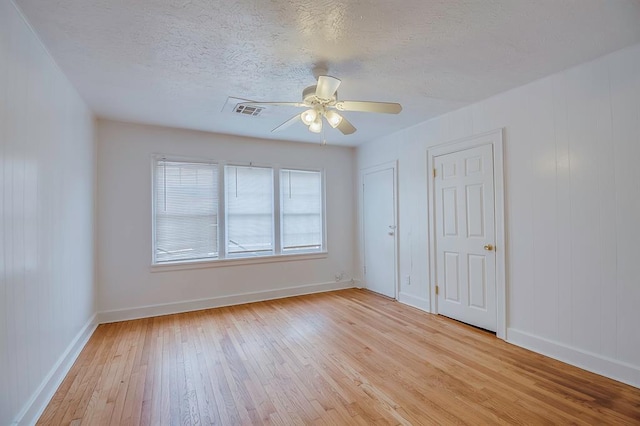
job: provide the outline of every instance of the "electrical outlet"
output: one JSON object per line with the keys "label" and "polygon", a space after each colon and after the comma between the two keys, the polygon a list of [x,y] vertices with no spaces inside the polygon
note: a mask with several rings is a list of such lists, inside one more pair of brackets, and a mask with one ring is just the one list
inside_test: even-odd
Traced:
{"label": "electrical outlet", "polygon": [[408,275],[406,276],[405,277],[405,285],[410,286],[411,284],[411,277],[412,276]]}

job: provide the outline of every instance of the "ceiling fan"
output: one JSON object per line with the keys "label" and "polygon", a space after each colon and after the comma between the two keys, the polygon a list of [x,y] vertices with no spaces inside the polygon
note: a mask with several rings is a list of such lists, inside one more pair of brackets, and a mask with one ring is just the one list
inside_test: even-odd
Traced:
{"label": "ceiling fan", "polygon": [[341,83],[340,79],[326,75],[318,75],[317,84],[304,89],[302,93],[302,102],[244,102],[238,105],[260,105],[289,106],[305,108],[303,112],[294,116],[272,130],[272,132],[281,131],[301,120],[312,133],[320,133],[323,128],[323,117],[330,126],[337,129],[345,135],[353,134],[357,129],[337,111],[352,111],[397,114],[402,110],[402,106],[398,103],[363,101],[338,101],[337,90]]}

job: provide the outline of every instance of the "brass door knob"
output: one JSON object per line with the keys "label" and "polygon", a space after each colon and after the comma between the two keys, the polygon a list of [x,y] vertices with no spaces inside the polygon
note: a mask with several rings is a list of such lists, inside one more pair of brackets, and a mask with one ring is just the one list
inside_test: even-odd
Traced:
{"label": "brass door knob", "polygon": [[494,250],[494,246],[491,244],[486,244],[488,245],[484,245],[484,249],[488,251],[492,251]]}

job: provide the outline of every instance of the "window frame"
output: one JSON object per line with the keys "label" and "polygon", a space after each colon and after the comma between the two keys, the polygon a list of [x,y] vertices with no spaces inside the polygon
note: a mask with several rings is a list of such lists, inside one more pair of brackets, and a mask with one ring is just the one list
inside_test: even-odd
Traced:
{"label": "window frame", "polygon": [[[326,173],[324,168],[293,166],[277,164],[222,160],[199,157],[189,157],[161,154],[153,154],[151,160],[151,246],[151,271],[156,272],[176,270],[277,262],[326,258],[328,256],[327,241]],[[217,213],[218,258],[156,262],[156,162],[163,161],[213,164],[217,166],[218,209]],[[265,255],[227,255],[227,220],[225,166],[270,168],[273,176],[273,219],[272,223],[273,233],[273,252]],[[282,213],[280,179],[281,170],[303,171],[320,173],[321,219],[321,246],[319,250],[303,250],[292,252],[282,252]]]}
{"label": "window frame", "polygon": [[[324,170],[320,169],[285,167],[279,167],[277,170],[279,181],[282,171],[314,172],[320,174],[320,188],[321,210],[321,239],[319,252],[325,250],[326,234],[326,210],[325,187],[325,175]],[[315,253],[319,250],[307,249],[294,249],[285,253],[282,245],[283,239],[283,232],[282,228],[283,220],[282,221],[283,215],[282,209],[283,205],[283,201],[279,199],[278,212],[279,217],[278,219],[279,227],[278,231],[279,249],[280,253],[284,255],[290,255],[310,253]],[[281,192],[280,181],[277,186],[279,192],[278,196],[279,198]]]}
{"label": "window frame", "polygon": [[[217,177],[218,197],[220,192],[220,163],[209,159],[174,156],[158,155],[153,155],[151,163],[151,195],[152,237],[151,264],[155,266],[172,265],[182,263],[196,263],[216,261],[220,258],[219,247],[218,248],[218,257],[180,260],[166,261],[157,262],[157,217],[156,210],[157,202],[156,179],[157,163],[160,161],[172,162],[191,163],[210,165],[215,165],[217,168]],[[220,215],[220,200],[218,198],[217,207],[217,214]],[[217,222],[218,232],[219,234],[220,220],[218,215]]]}
{"label": "window frame", "polygon": [[[222,167],[221,183],[225,187],[221,190],[223,191],[224,202],[219,204],[219,211],[222,215],[223,219],[224,234],[223,238],[219,239],[219,244],[222,243],[224,247],[224,259],[233,259],[252,258],[274,256],[279,252],[277,249],[277,237],[276,232],[277,224],[276,215],[277,209],[275,204],[278,197],[275,193],[275,187],[279,190],[278,181],[275,174],[279,173],[275,167],[264,165],[259,165],[254,163],[246,164],[242,164],[227,162]],[[240,253],[234,253],[230,254],[227,252],[229,240],[228,231],[228,217],[229,213],[227,209],[226,196],[226,182],[225,175],[226,167],[238,167],[267,169],[271,171],[272,183],[272,216],[273,220],[271,224],[271,231],[272,239],[271,244],[273,248],[268,254],[260,255],[252,255],[255,251],[248,252],[244,254]]]}

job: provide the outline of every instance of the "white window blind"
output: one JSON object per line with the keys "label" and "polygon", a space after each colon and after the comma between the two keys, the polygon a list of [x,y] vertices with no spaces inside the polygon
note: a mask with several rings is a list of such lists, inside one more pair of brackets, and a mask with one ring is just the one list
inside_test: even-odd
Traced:
{"label": "white window blind", "polygon": [[295,170],[281,170],[280,177],[281,220],[282,252],[303,251],[314,251],[322,249],[322,181],[320,172]]}
{"label": "white window blind", "polygon": [[218,222],[217,218],[218,206],[218,168],[216,164],[189,162],[177,162],[162,160],[156,160],[155,167],[155,263],[218,258]]}
{"label": "white window blind", "polygon": [[253,255],[261,255],[274,254],[274,241],[273,170],[269,168],[236,166],[225,166],[225,174],[226,232],[227,238],[226,251],[228,256]]}

